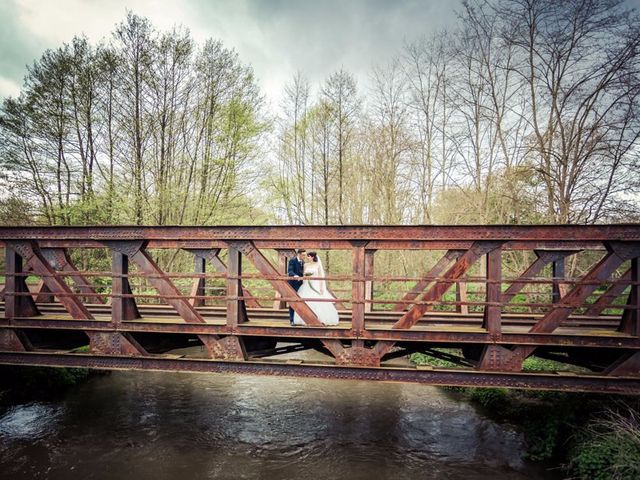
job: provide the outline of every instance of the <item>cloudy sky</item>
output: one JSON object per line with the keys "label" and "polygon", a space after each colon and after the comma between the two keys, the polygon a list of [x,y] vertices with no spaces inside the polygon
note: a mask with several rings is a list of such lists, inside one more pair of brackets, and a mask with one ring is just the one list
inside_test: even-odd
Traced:
{"label": "cloudy sky", "polygon": [[326,0],[183,0],[0,0],[0,97],[18,94],[27,65],[37,59],[46,48],[56,48],[76,35],[84,34],[95,42],[110,35],[116,24],[123,20],[128,10],[150,18],[157,29],[169,29],[176,24],[186,26],[198,42],[211,37],[221,39],[226,46],[236,48],[243,61],[252,65],[267,96],[276,102],[283,86],[297,70],[304,72],[313,84],[320,83],[332,72],[342,67],[354,73],[361,86],[366,86],[371,65],[386,63],[405,43],[455,23],[460,0]]}

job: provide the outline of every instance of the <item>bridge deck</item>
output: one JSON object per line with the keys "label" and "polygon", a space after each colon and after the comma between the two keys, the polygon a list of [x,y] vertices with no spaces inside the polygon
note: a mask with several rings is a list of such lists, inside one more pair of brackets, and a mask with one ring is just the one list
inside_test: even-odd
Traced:
{"label": "bridge deck", "polygon": [[[376,331],[416,332],[487,333],[487,329],[482,326],[483,319],[481,314],[462,314],[450,312],[429,312],[417,325],[404,329],[394,329],[393,324],[402,314],[392,312],[370,312],[365,315],[367,330]],[[290,334],[292,329],[306,330],[312,328],[326,331],[329,337],[334,330],[351,332],[351,312],[339,309],[340,325],[316,327],[304,325],[290,326],[287,312],[280,309],[255,309],[247,308],[248,320],[237,326],[238,329],[250,331],[255,328],[266,328],[280,330]],[[619,318],[612,316],[598,316],[576,315],[570,317],[551,334],[542,333],[537,335],[552,337],[558,335],[575,336],[612,337],[623,339],[637,340],[637,337],[618,331]],[[110,324],[112,316],[111,308],[107,305],[97,304],[85,304],[95,319],[89,320],[74,319],[62,306],[54,304],[38,304],[41,315],[35,316],[13,318],[12,325],[21,326],[50,324],[60,328],[61,321],[69,322],[70,328],[77,328],[77,325],[99,322]],[[120,328],[126,330],[128,325],[170,325],[185,326],[184,320],[169,307],[158,305],[138,305],[141,317],[137,319],[124,321]],[[539,314],[502,314],[502,333],[528,333],[531,328],[543,316]],[[196,327],[216,326],[226,327],[226,309],[222,307],[197,307],[196,309],[206,321],[205,325],[199,323],[190,325]],[[4,317],[4,303],[0,301],[0,318]]]}

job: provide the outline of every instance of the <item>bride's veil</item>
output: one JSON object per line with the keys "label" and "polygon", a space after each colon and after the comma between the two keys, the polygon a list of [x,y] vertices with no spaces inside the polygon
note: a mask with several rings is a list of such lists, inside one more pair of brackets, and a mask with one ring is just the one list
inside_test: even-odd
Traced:
{"label": "bride's veil", "polygon": [[319,264],[318,272],[318,276],[324,278],[321,280],[317,280],[318,282],[319,291],[322,295],[323,294],[327,291],[325,276],[325,272],[323,266],[320,256],[316,256]]}

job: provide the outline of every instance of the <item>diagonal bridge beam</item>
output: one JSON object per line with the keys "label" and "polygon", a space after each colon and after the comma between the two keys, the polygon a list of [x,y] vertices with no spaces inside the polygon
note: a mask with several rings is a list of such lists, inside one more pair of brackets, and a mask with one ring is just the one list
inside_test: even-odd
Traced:
{"label": "diagonal bridge beam", "polygon": [[[287,300],[295,312],[297,312],[304,321],[306,325],[318,327],[323,327],[324,325],[317,317],[311,308],[301,299],[296,290],[291,287],[286,280],[276,278],[282,276],[266,257],[259,251],[251,241],[228,241],[228,246],[241,252],[271,284],[281,297]],[[322,343],[338,361],[345,357],[345,349],[339,340],[335,340],[321,339]]]}
{"label": "diagonal bridge beam", "polygon": [[[164,297],[168,304],[172,306],[184,321],[188,323],[206,323],[205,319],[179,290],[167,275],[162,271],[145,250],[146,241],[103,241],[102,243],[113,251],[126,257],[137,266],[140,271],[144,274],[151,285]],[[246,359],[246,354],[240,338],[233,336],[221,337],[216,334],[198,335],[211,358],[232,359]]]}
{"label": "diagonal bridge beam", "polygon": [[[582,282],[577,284],[563,297],[554,305],[552,310],[545,315],[532,326],[528,333],[552,333],[564,321],[568,318],[575,309],[582,307],[586,299],[604,283],[608,281],[613,273],[626,261],[636,259],[640,254],[640,243],[611,242],[606,244],[607,254],[583,277]],[[512,355],[516,362],[521,364],[526,358],[535,352],[538,346],[519,346],[512,349]]]}
{"label": "diagonal bridge beam", "polygon": [[[458,257],[456,261],[446,272],[441,279],[433,284],[426,292],[421,299],[422,303],[415,305],[398,320],[391,328],[394,329],[409,329],[415,325],[429,308],[431,303],[439,301],[442,297],[456,282],[456,280],[463,276],[479,258],[501,247],[504,241],[479,241],[474,243],[471,247]],[[373,349],[376,355],[381,359],[394,347],[395,342],[391,341],[379,341]]]}
{"label": "diagonal bridge beam", "polygon": [[[85,300],[88,303],[93,303],[106,304],[105,300],[102,295],[98,294],[94,287],[76,267],[69,255],[66,248],[41,248],[40,250],[43,256],[53,268],[57,271],[65,273],[67,277],[71,278],[79,292],[86,295]],[[45,283],[41,280],[38,285],[34,296],[36,303],[42,302],[47,303],[53,302],[53,296]]]}
{"label": "diagonal bridge beam", "polygon": [[71,316],[75,319],[95,319],[78,297],[71,289],[64,279],[50,263],[47,259],[36,241],[6,241],[6,247],[11,249],[20,255],[33,274],[39,276],[49,292],[54,296],[58,297],[59,301]]}
{"label": "diagonal bridge beam", "polygon": [[464,250],[448,250],[424,276],[416,284],[411,290],[404,295],[398,303],[394,306],[393,311],[397,312],[401,312],[405,310],[410,306],[407,302],[413,301],[432,283],[434,278],[441,274],[443,270],[464,253]]}
{"label": "diagonal bridge beam", "polygon": [[547,264],[562,261],[568,256],[578,253],[581,250],[534,250],[537,259],[521,274],[519,278],[512,282],[510,286],[502,294],[501,299],[502,303],[507,304],[528,284],[528,279],[537,276]]}

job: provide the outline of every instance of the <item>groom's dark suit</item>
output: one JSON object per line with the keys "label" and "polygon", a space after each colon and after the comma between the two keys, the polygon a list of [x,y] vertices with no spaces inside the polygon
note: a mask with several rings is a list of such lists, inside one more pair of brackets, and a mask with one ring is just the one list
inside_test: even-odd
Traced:
{"label": "groom's dark suit", "polygon": [[[303,277],[304,273],[304,263],[295,256],[289,260],[288,265],[288,276],[294,276]],[[297,291],[302,285],[302,279],[298,280],[291,280],[287,282]],[[293,324],[294,314],[294,310],[289,306],[290,323]]]}

